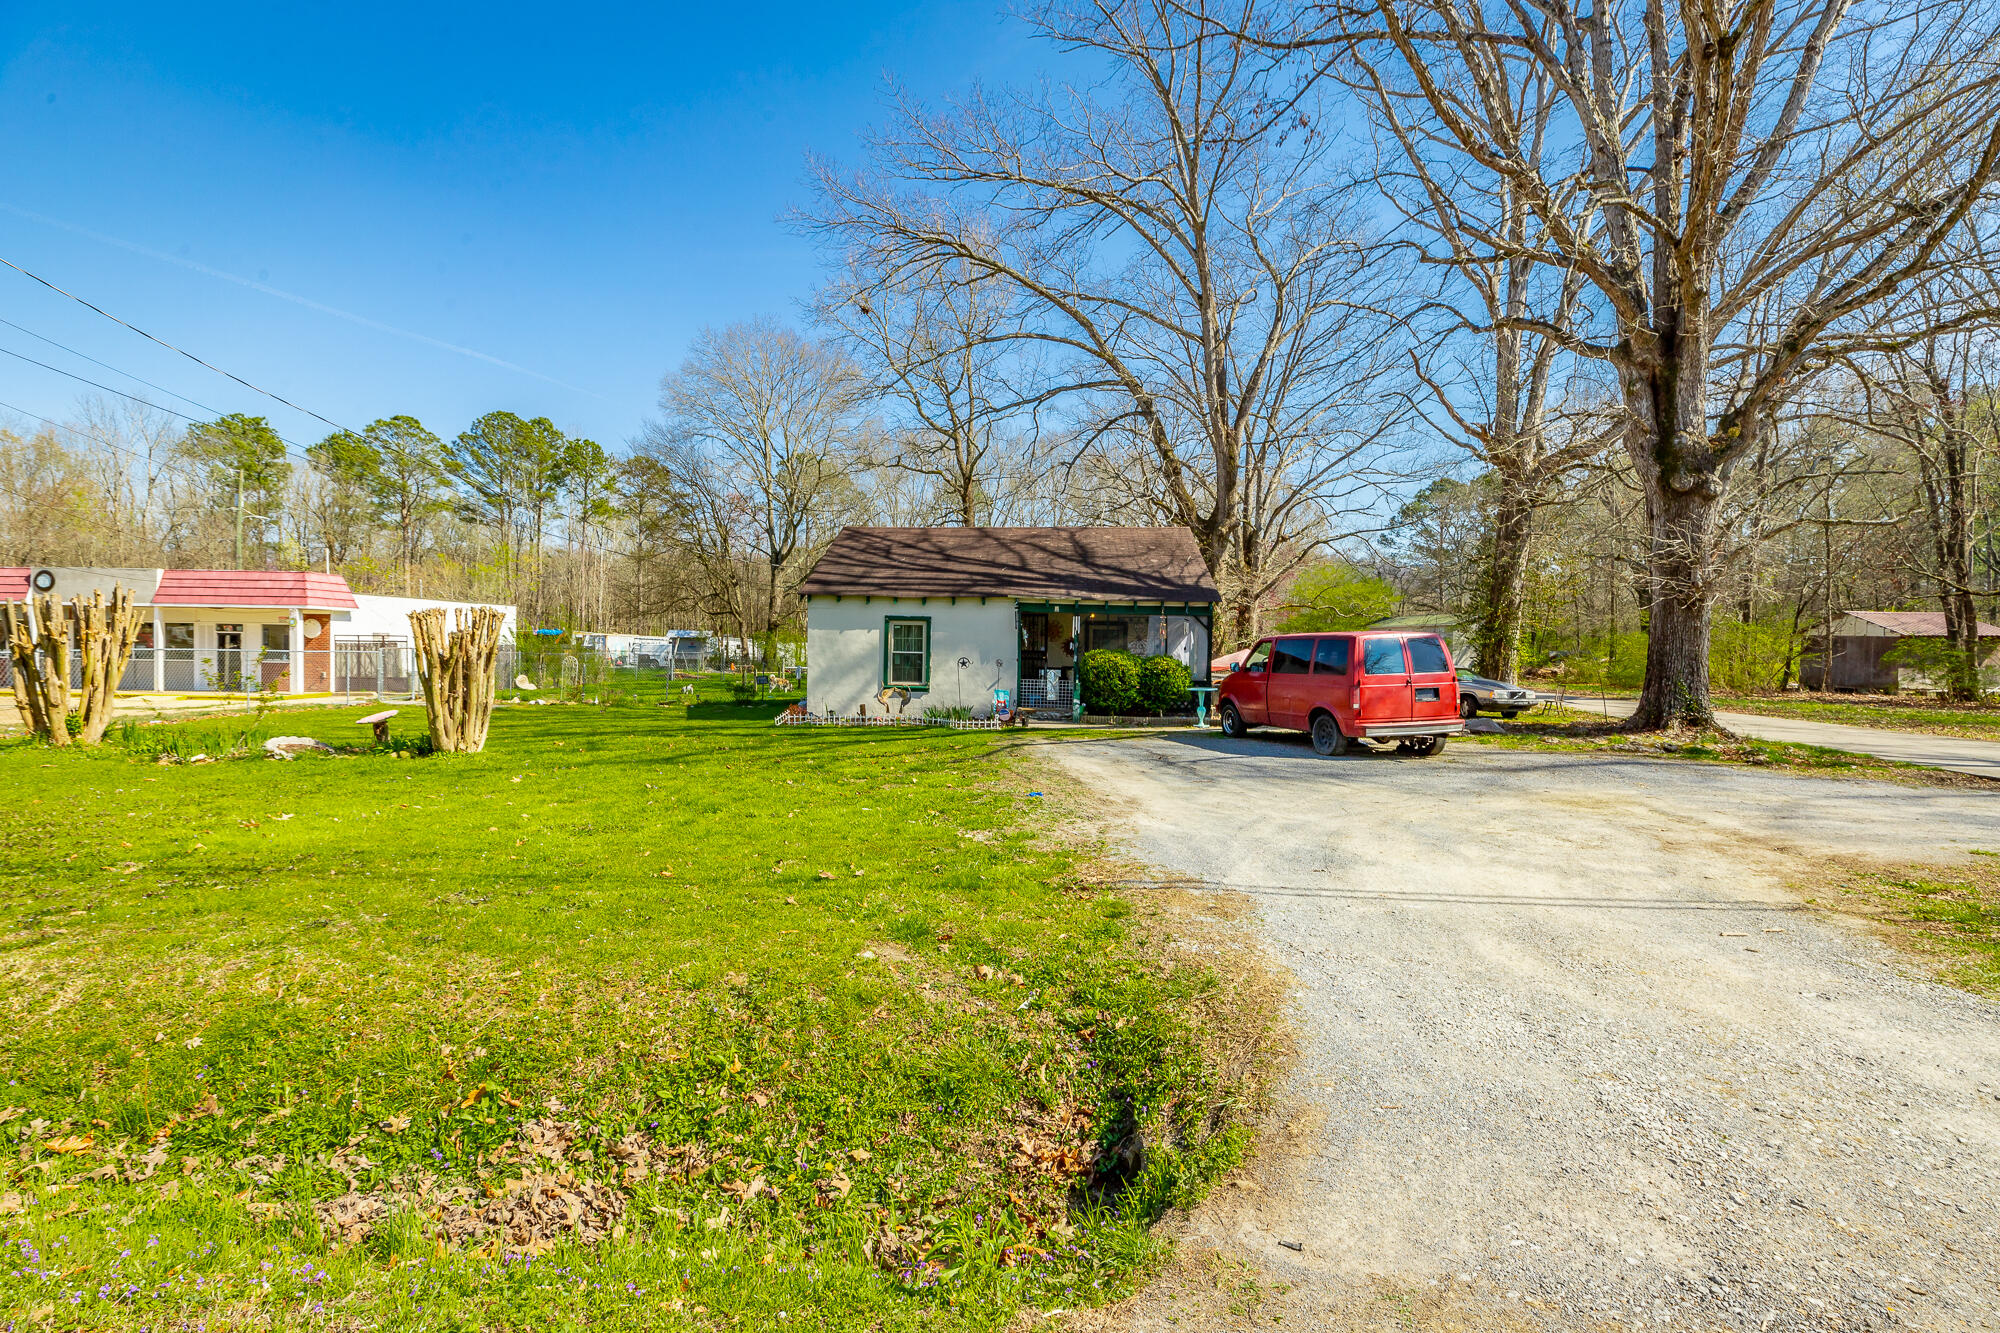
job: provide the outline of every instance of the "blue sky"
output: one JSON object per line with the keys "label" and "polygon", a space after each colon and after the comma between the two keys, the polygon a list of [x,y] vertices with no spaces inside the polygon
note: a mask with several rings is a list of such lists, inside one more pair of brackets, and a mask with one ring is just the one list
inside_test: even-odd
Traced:
{"label": "blue sky", "polygon": [[[882,118],[889,77],[931,98],[969,85],[1027,80],[1054,54],[1002,19],[993,1],[883,5],[524,6],[99,4],[10,0],[0,11],[0,256],[305,407],[348,426],[407,412],[448,436],[485,411],[508,408],[620,447],[653,409],[659,380],[700,327],[765,314],[793,318],[819,276],[813,248],[782,225],[782,212],[803,201],[806,153],[856,159],[859,132]],[[157,347],[1,267],[0,318],[216,409],[267,415],[292,442],[310,444],[329,429]],[[0,401],[32,415],[72,419],[81,384],[0,355]],[[200,416],[200,412],[3,325],[0,346]]]}

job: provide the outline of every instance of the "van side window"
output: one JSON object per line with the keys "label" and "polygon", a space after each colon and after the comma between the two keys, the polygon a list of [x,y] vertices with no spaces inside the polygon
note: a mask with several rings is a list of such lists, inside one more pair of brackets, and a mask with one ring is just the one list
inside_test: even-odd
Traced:
{"label": "van side window", "polygon": [[1450,670],[1444,647],[1439,639],[1431,637],[1421,637],[1408,640],[1409,654],[1413,673],[1444,673]]}
{"label": "van side window", "polygon": [[1252,651],[1243,665],[1246,670],[1259,668],[1265,666],[1270,653],[1270,643],[1259,643]]}
{"label": "van side window", "polygon": [[1273,674],[1304,674],[1310,669],[1312,640],[1286,639],[1277,641],[1273,651]]}
{"label": "van side window", "polygon": [[1345,674],[1349,670],[1351,641],[1344,638],[1325,638],[1318,641],[1314,657],[1315,673]]}
{"label": "van side window", "polygon": [[1405,674],[1405,668],[1402,641],[1396,638],[1373,638],[1364,641],[1364,672],[1372,676],[1395,675],[1399,676]]}

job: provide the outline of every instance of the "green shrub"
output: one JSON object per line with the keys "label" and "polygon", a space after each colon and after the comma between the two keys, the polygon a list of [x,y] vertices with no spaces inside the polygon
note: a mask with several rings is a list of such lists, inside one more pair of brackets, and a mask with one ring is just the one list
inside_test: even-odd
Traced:
{"label": "green shrub", "polygon": [[1147,657],[1138,664],[1137,689],[1140,706],[1153,713],[1165,713],[1180,708],[1188,702],[1191,685],[1191,674],[1187,666],[1171,656],[1160,655]]}
{"label": "green shrub", "polygon": [[1099,649],[1085,652],[1078,665],[1078,682],[1086,712],[1101,714],[1124,714],[1132,712],[1140,703],[1139,682],[1140,659],[1125,651],[1114,649]]}
{"label": "green shrub", "polygon": [[215,758],[253,751],[274,732],[260,720],[234,720],[224,719],[176,724],[144,723],[129,719],[118,722],[107,733],[107,740],[140,759],[155,759],[168,754],[184,761],[200,753]]}

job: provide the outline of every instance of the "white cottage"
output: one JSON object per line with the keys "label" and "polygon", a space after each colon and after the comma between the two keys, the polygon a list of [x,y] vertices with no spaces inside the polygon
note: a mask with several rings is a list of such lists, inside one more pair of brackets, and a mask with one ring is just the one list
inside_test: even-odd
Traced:
{"label": "white cottage", "polygon": [[1182,528],[912,528],[845,527],[800,586],[807,603],[807,711],[824,716],[916,714],[926,707],[966,707],[979,717],[992,714],[998,689],[1018,704],[1057,713],[1074,710],[1076,662],[1081,652],[1110,647],[1145,655],[1172,655],[1187,665],[1197,686],[1208,683],[1212,619],[1219,596],[1191,532]]}

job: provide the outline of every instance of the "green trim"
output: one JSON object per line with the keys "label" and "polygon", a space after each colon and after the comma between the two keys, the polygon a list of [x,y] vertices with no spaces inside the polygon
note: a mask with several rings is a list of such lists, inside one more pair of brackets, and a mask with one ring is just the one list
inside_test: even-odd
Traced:
{"label": "green trim", "polygon": [[[882,689],[897,688],[926,692],[930,686],[932,652],[934,643],[930,616],[891,615],[884,618],[882,633],[882,652],[881,675]],[[893,625],[899,623],[912,623],[921,622],[925,628],[924,673],[921,683],[892,682],[890,678],[890,659]]]}
{"label": "green trim", "polygon": [[1025,614],[1068,614],[1143,615],[1175,615],[1207,620],[1212,619],[1215,607],[1212,603],[1065,602],[1035,602],[1021,601],[1016,603],[1019,612]]}

